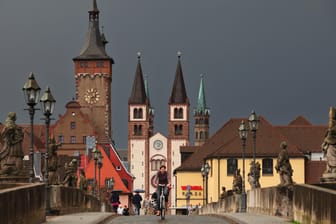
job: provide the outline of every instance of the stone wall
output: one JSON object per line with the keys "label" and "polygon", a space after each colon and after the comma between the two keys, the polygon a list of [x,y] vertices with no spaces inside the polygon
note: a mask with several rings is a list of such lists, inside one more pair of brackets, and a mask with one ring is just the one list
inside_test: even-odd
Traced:
{"label": "stone wall", "polygon": [[293,206],[294,216],[294,220],[302,223],[327,224],[331,224],[336,223],[336,191],[316,186],[308,185],[295,185],[294,189]]}
{"label": "stone wall", "polygon": [[29,224],[37,224],[45,222],[45,191],[44,184],[26,184],[13,184],[11,187],[10,184],[6,184],[6,189],[2,188],[0,191],[0,217],[1,223],[6,223]]}
{"label": "stone wall", "polygon": [[[294,220],[300,223],[323,224],[332,224],[336,223],[336,184],[328,184],[316,186],[303,184],[301,185],[294,185],[292,189],[284,188],[274,187],[251,190],[247,192],[247,212],[267,215],[272,216],[281,216],[286,218],[289,220]],[[216,203],[211,203],[199,209],[199,214],[219,214],[227,212],[235,212],[238,204],[234,196],[230,196]]]}
{"label": "stone wall", "polygon": [[278,187],[270,187],[268,188],[263,188],[255,189],[248,191],[247,196],[247,208],[248,212],[262,214],[272,216],[280,216],[285,217],[289,219],[293,219],[293,210],[292,206],[293,196],[293,192],[292,188]]}
{"label": "stone wall", "polygon": [[67,187],[59,185],[51,185],[50,192],[50,200],[51,208],[52,212],[60,215],[78,212],[95,212],[100,211],[101,207],[99,200],[91,195],[86,193],[82,190],[75,188]]}

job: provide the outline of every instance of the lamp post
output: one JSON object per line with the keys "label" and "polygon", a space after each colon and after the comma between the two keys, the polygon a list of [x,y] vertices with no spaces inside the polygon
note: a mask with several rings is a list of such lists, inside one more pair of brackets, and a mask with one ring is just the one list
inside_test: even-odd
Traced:
{"label": "lamp post", "polygon": [[29,76],[28,80],[24,85],[23,90],[25,98],[26,103],[29,107],[27,110],[29,111],[30,119],[30,147],[29,156],[30,154],[31,167],[29,173],[29,182],[32,183],[34,178],[34,150],[33,152],[34,141],[33,128],[34,120],[35,108],[34,108],[38,101],[41,88],[40,88],[35,79],[33,73],[30,73]]}
{"label": "lamp post", "polygon": [[242,141],[242,152],[243,168],[242,185],[242,189],[241,206],[241,212],[246,212],[246,199],[245,182],[245,150],[246,142],[248,131],[247,127],[246,126],[244,121],[241,121],[241,123],[238,129],[240,138]]}
{"label": "lamp post", "polygon": [[205,177],[206,185],[206,191],[205,196],[206,194],[206,198],[205,201],[207,205],[208,201],[208,176],[210,169],[210,165],[206,162],[207,163],[203,163],[201,170],[201,171],[203,178],[203,187],[204,185],[204,179]]}
{"label": "lamp post", "polygon": [[103,157],[103,156],[99,150],[98,161],[98,197],[99,201],[101,198],[101,194],[100,187],[101,189],[100,182],[101,176],[101,172],[100,172],[103,165],[102,161]]}
{"label": "lamp post", "polygon": [[50,191],[49,180],[48,158],[49,142],[49,135],[50,117],[53,113],[55,104],[56,101],[52,95],[49,87],[47,87],[47,88],[40,100],[44,116],[45,116],[46,133],[45,148],[46,146],[45,159],[45,174],[44,178],[45,182],[46,208],[46,214],[50,214],[50,200],[49,189]]}
{"label": "lamp post", "polygon": [[256,188],[256,134],[258,127],[259,121],[257,116],[255,112],[253,110],[248,120],[249,120],[249,126],[252,133],[253,139],[253,188]]}
{"label": "lamp post", "polygon": [[96,145],[93,150],[92,151],[92,152],[94,156],[94,178],[93,189],[92,187],[93,191],[93,196],[96,196],[96,171],[98,156],[98,152],[99,152],[96,147]]}

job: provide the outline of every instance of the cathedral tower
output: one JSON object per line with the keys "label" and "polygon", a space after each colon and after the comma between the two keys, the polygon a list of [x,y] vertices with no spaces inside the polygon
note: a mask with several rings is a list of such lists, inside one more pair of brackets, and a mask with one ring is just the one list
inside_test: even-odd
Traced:
{"label": "cathedral tower", "polygon": [[[167,170],[171,175],[171,182],[175,187],[175,180],[172,175],[174,170],[181,165],[181,161],[180,146],[185,146],[189,145],[189,115],[190,105],[185,86],[182,69],[181,62],[181,54],[182,53],[178,52],[178,61],[172,90],[168,105],[168,141],[167,166]],[[171,202],[175,203],[175,190],[173,187],[171,194]]]}
{"label": "cathedral tower", "polygon": [[105,48],[107,42],[104,35],[100,33],[99,26],[99,12],[96,0],[92,0],[90,10],[88,11],[89,17],[89,26],[85,43],[79,55],[73,59],[75,66],[76,97],[76,101],[81,105],[81,111],[86,114],[96,129],[98,137],[98,143],[110,143],[112,134],[111,107],[111,93],[112,71],[112,65],[114,62],[112,58],[107,55]]}
{"label": "cathedral tower", "polygon": [[209,136],[209,125],[210,111],[207,107],[206,104],[206,100],[205,96],[204,89],[203,75],[201,75],[201,78],[199,90],[197,102],[197,106],[194,110],[194,119],[195,123],[194,126],[194,130],[195,146],[199,146],[205,143]]}
{"label": "cathedral tower", "polygon": [[145,183],[149,183],[149,139],[153,134],[153,128],[154,112],[150,105],[149,97],[148,92],[148,87],[145,83],[143,77],[140,58],[140,53],[138,53],[138,61],[135,74],[131,95],[128,102],[128,156],[130,167],[130,171],[136,178],[134,181],[134,188],[144,189],[149,193],[149,186]]}

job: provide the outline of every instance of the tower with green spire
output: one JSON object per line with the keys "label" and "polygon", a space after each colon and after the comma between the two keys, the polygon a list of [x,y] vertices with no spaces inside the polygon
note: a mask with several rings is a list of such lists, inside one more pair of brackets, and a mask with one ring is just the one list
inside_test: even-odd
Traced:
{"label": "tower with green spire", "polygon": [[203,82],[204,77],[205,76],[201,75],[200,85],[199,90],[197,102],[197,106],[194,110],[194,118],[195,122],[194,127],[194,141],[195,146],[199,146],[205,143],[209,136],[209,126],[210,110],[207,108],[205,95],[204,88],[204,80]]}

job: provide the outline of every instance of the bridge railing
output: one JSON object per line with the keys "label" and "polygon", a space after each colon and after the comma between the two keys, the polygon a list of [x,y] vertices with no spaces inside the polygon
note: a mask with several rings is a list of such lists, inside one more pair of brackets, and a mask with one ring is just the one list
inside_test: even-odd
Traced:
{"label": "bridge railing", "polygon": [[61,185],[51,185],[50,194],[50,198],[51,208],[52,212],[60,215],[79,212],[96,212],[100,211],[101,207],[101,203],[97,198],[90,194],[85,193],[84,191],[77,188],[66,187]]}
{"label": "bridge railing", "polygon": [[1,223],[9,223],[32,224],[37,224],[42,223],[46,220],[45,211],[45,191],[44,184],[26,184],[6,184],[3,189],[0,190],[0,215]]}
{"label": "bridge railing", "polygon": [[[336,184],[334,189],[328,189],[323,187],[301,184],[303,185],[295,185],[291,188],[271,187],[251,190],[247,192],[247,212],[251,213],[268,215],[271,216],[280,216],[303,223],[318,223],[329,224],[336,223],[336,189]],[[214,203],[208,204],[199,209],[199,214],[217,214],[229,212],[235,212],[240,205],[241,201],[239,195],[233,195]]]}

